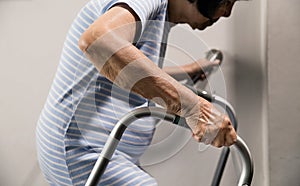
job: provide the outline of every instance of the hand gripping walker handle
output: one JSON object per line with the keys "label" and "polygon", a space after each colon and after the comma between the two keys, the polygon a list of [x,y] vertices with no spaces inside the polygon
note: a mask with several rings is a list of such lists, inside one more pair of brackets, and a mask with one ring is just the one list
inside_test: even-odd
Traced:
{"label": "hand gripping walker handle", "polygon": [[[142,108],[138,108],[128,113],[123,117],[119,121],[115,126],[112,131],[98,159],[85,185],[88,186],[96,186],[105,170],[124,132],[129,125],[134,121],[140,118],[149,117],[153,117],[165,120],[181,126],[188,127],[185,122],[185,119],[173,114],[167,113],[164,109],[156,107],[146,107]],[[234,146],[238,151],[241,157],[242,163],[242,171],[239,182],[238,186],[250,185],[252,180],[253,172],[253,165],[251,155],[249,150],[244,141],[238,136],[237,142]]]}

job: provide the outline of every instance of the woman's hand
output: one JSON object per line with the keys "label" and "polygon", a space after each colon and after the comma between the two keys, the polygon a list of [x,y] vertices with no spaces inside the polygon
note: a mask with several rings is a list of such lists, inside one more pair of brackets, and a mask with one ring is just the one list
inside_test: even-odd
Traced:
{"label": "woman's hand", "polygon": [[190,111],[194,113],[189,116],[186,116],[186,120],[188,125],[189,125],[193,132],[193,136],[198,142],[202,142],[206,144],[210,144],[216,147],[229,146],[235,143],[237,139],[236,133],[228,117],[216,109],[211,103],[200,97],[199,96],[199,101],[197,105]]}
{"label": "woman's hand", "polygon": [[196,79],[203,80],[210,75],[211,71],[212,73],[213,68],[219,66],[221,62],[219,61],[221,60],[209,61],[206,59],[201,59],[191,64],[190,65],[190,70],[188,70],[190,78],[193,80]]}
{"label": "woman's hand", "polygon": [[168,66],[163,68],[164,71],[168,74],[174,78],[179,81],[184,80],[188,78],[193,79],[197,78],[198,81],[198,79],[203,80],[212,72],[213,68],[218,66],[219,64],[220,66],[220,61],[218,60],[212,61],[214,62],[209,61],[206,59],[201,59],[197,61],[192,63],[181,66]]}

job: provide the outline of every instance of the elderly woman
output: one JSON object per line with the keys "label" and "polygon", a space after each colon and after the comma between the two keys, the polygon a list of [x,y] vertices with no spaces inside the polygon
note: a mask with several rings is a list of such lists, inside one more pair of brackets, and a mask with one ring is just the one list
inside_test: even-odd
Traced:
{"label": "elderly woman", "polygon": [[[114,125],[122,115],[137,107],[150,105],[154,102],[166,108],[169,112],[185,117],[195,139],[200,142],[209,143],[217,147],[232,145],[236,140],[236,134],[227,116],[222,114],[211,104],[195,94],[173,78],[185,72],[191,77],[197,74],[205,74],[206,70],[218,65],[218,61],[212,63],[202,60],[177,68],[161,69],[169,31],[174,24],[187,23],[194,29],[202,30],[211,25],[221,17],[228,17],[236,0],[90,0],[81,10],[71,26],[65,41],[60,63],[48,97],[37,126],[37,143],[40,166],[48,182],[52,185],[83,185],[86,181],[108,136]],[[126,130],[116,151],[101,180],[100,185],[156,185],[155,179],[138,167],[138,160],[150,143],[155,129],[155,119],[148,119],[134,123]]]}

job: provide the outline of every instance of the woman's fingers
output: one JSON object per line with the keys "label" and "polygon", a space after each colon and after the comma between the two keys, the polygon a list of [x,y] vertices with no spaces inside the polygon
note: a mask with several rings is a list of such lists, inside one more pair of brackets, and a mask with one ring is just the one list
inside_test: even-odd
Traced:
{"label": "woman's fingers", "polygon": [[206,144],[210,144],[216,147],[229,146],[236,142],[237,136],[235,131],[228,116],[222,113],[215,107],[211,103],[200,97],[199,98],[199,103],[196,108],[193,112],[200,114],[192,114],[186,118],[187,123],[191,128],[193,132],[193,136],[196,141],[201,142]]}
{"label": "woman's fingers", "polygon": [[225,140],[225,144],[223,145],[228,146],[233,145],[237,140],[237,135],[233,127],[231,127],[230,131],[226,133]]}
{"label": "woman's fingers", "polygon": [[213,62],[209,62],[214,66],[219,66],[221,63],[222,62],[218,59],[214,60]]}
{"label": "woman's fingers", "polygon": [[225,145],[225,140],[224,136],[226,135],[224,131],[220,130],[219,133],[218,137],[217,135],[216,138],[212,141],[211,145],[212,145],[219,148]]}
{"label": "woman's fingers", "polygon": [[221,62],[220,60],[211,61],[205,60],[200,60],[197,62],[199,67],[198,74],[201,74],[199,75],[198,75],[200,80],[203,80],[207,78],[211,73],[214,67],[219,66]]}
{"label": "woman's fingers", "polygon": [[235,143],[236,141],[237,136],[235,131],[228,117],[225,116],[223,120],[223,122],[219,129],[218,133],[216,137],[212,143],[212,145],[216,147],[229,146]]}
{"label": "woman's fingers", "polygon": [[[236,142],[237,136],[235,131],[228,117],[223,115],[221,116],[217,116],[220,118],[214,118],[219,120],[220,121],[215,120],[216,123],[210,124],[203,124],[202,122],[201,129],[197,133],[193,134],[193,136],[198,142],[202,142],[206,144],[210,144],[216,147],[230,146]],[[211,123],[213,122],[212,120]]]}
{"label": "woman's fingers", "polygon": [[221,61],[217,59],[217,60],[212,61],[204,60],[200,60],[197,62],[199,66],[202,71],[205,71],[215,66],[219,66],[221,62]]}

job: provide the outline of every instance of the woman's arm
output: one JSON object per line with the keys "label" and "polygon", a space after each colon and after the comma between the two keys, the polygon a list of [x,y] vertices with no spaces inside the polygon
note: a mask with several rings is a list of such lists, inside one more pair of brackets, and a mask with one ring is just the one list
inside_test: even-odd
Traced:
{"label": "woman's arm", "polygon": [[[126,5],[122,4],[112,8],[107,12],[96,20],[83,34],[80,39],[79,44],[80,48],[94,64],[98,71],[110,80],[122,88],[135,92],[148,99],[150,99],[163,106],[170,112],[185,117],[194,134],[195,139],[200,141],[209,130],[209,134],[215,133],[217,137],[210,142],[216,146],[230,145],[236,140],[236,135],[228,118],[213,112],[213,106],[205,100],[197,96],[191,91],[179,83],[158,67],[151,61],[139,50],[132,44],[134,39],[137,26],[136,22],[140,18]],[[213,123],[216,117],[219,121],[220,126],[216,125],[218,128],[210,129],[209,123]]]}
{"label": "woman's arm", "polygon": [[[182,115],[187,106],[194,105],[198,102],[198,97],[191,91],[183,86],[167,74],[151,61],[139,50],[132,44],[135,34],[137,17],[131,9],[125,5],[119,5],[112,8],[92,24],[88,30],[84,32],[80,39],[79,44],[80,47],[94,64],[100,73],[122,88],[133,91],[148,99],[161,98],[155,101],[166,107],[170,112]],[[186,98],[181,101],[180,98]]]}
{"label": "woman's arm", "polygon": [[210,73],[212,71],[213,67],[218,66],[220,63],[220,61],[218,60],[212,62],[207,60],[208,59],[201,59],[192,63],[181,66],[168,66],[163,68],[164,71],[168,74],[174,78],[179,81],[189,78],[193,79],[196,75],[200,75],[200,80],[204,80]]}

